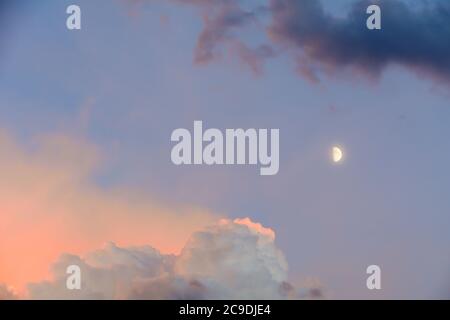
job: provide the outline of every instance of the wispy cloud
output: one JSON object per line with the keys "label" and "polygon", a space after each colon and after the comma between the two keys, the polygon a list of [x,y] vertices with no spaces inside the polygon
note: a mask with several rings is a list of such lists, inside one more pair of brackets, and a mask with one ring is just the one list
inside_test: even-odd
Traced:
{"label": "wispy cloud", "polygon": [[[376,79],[389,65],[400,65],[420,74],[437,80],[450,81],[450,3],[446,1],[414,1],[414,5],[401,0],[380,0],[376,2],[382,8],[382,31],[373,31],[366,29],[366,9],[374,1],[362,0],[355,0],[346,16],[339,16],[328,13],[323,2],[315,0],[269,0],[249,6],[249,2],[239,0],[172,0],[173,3],[196,6],[200,10],[203,21],[203,28],[198,38],[194,54],[194,63],[199,64],[209,63],[230,52],[236,56],[256,73],[261,73],[265,61],[283,52],[293,57],[299,74],[313,81],[319,81],[322,76],[336,74],[347,69],[361,73]],[[259,45],[250,44],[240,36],[249,25],[256,25],[264,41]]]}

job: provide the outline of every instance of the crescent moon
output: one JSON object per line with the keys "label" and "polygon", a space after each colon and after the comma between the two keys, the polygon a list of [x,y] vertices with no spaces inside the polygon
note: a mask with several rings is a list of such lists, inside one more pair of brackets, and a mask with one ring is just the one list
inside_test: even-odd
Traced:
{"label": "crescent moon", "polygon": [[341,161],[343,157],[343,153],[341,149],[340,148],[335,146],[332,150],[332,154],[333,162],[337,163]]}

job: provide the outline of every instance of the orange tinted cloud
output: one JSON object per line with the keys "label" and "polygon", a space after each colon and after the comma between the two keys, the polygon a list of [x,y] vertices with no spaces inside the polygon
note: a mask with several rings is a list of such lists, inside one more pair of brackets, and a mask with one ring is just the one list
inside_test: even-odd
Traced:
{"label": "orange tinted cloud", "polygon": [[30,281],[41,281],[49,276],[48,266],[63,252],[81,254],[98,247],[111,240],[123,246],[142,244],[149,244],[166,253],[177,253],[182,247],[191,233],[217,220],[217,216],[199,208],[170,205],[166,206],[137,190],[111,189],[100,188],[90,180],[93,172],[101,163],[101,157],[94,147],[83,141],[78,141],[65,136],[48,136],[37,139],[33,148],[26,149],[17,144],[6,132],[0,132],[0,228],[0,281],[21,289]]}

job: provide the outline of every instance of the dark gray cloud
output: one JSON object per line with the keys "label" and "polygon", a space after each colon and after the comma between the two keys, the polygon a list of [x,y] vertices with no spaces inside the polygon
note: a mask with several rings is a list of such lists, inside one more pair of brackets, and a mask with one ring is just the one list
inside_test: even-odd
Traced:
{"label": "dark gray cloud", "polygon": [[[204,22],[204,26],[199,36],[195,52],[194,62],[198,64],[208,63],[224,53],[227,48],[256,73],[261,72],[266,59],[275,56],[275,52],[286,50],[294,55],[299,73],[317,82],[323,74],[331,74],[348,69],[376,78],[390,65],[402,65],[420,74],[446,81],[450,80],[450,1],[444,0],[427,1],[423,0],[410,1],[400,0],[355,0],[344,17],[335,15],[323,7],[330,1],[306,0],[268,0],[251,7],[248,1],[238,0],[171,0],[176,3],[196,6],[201,11]],[[269,38],[266,43],[256,47],[250,45],[239,36],[246,26],[257,24],[263,34],[266,30]],[[366,28],[366,8],[372,4],[378,4],[382,10],[382,30],[371,31]],[[270,21],[267,26],[268,17]]]}
{"label": "dark gray cloud", "polygon": [[[284,45],[293,50],[302,73],[316,79],[321,71],[333,72],[341,68],[349,67],[376,77],[390,64],[399,64],[413,69],[418,72],[426,73],[448,81],[450,77],[450,1],[417,1],[413,4],[398,0],[383,0],[375,1],[361,0],[355,1],[346,17],[342,18],[327,14],[320,2],[315,0],[270,0],[270,7],[273,17],[269,32],[273,41]],[[369,5],[377,3],[382,9],[382,30],[367,30],[366,25],[366,10]]]}
{"label": "dark gray cloud", "polygon": [[239,5],[237,1],[230,1],[226,2],[218,1],[218,4],[213,6],[207,6],[204,12],[204,27],[199,37],[195,53],[195,63],[202,63],[211,61],[214,57],[217,46],[226,41],[232,39],[232,34],[233,30],[241,27],[250,22],[255,17],[254,13],[243,10]]}

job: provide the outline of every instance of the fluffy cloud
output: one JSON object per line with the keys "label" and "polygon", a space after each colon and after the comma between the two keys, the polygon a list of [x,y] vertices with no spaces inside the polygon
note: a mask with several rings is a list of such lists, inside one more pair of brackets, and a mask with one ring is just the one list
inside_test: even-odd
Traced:
{"label": "fluffy cloud", "polygon": [[[47,299],[118,299],[283,298],[297,297],[295,290],[287,281],[287,264],[283,255],[275,245],[275,235],[273,231],[247,219],[231,221],[225,220],[215,224],[221,217],[201,209],[188,207],[164,206],[135,190],[102,188],[91,179],[103,157],[95,147],[83,141],[60,135],[43,136],[31,142],[25,148],[6,133],[0,132],[0,208],[0,281],[19,289],[20,297],[28,297],[24,292],[24,286],[29,282],[29,297]],[[66,290],[66,270],[69,265],[81,266],[83,283],[81,292]],[[0,299],[11,299],[17,297],[5,286],[0,286]],[[121,247],[111,243],[96,251],[106,240],[120,243]],[[134,247],[128,246],[147,243],[155,245],[159,250],[146,246]],[[56,260],[49,275],[48,266]],[[74,253],[60,255],[63,251]]]}
{"label": "fluffy cloud", "polygon": [[0,300],[13,300],[17,299],[16,295],[5,285],[4,284],[0,284]]}
{"label": "fluffy cloud", "polygon": [[[294,297],[296,292],[287,281],[287,263],[282,253],[275,245],[275,235],[273,231],[247,219],[233,221],[223,220],[217,224],[194,233],[188,241],[179,255],[165,255],[150,247],[138,247],[122,248],[110,243],[103,249],[89,254],[83,258],[73,255],[63,255],[53,267],[54,280],[29,285],[30,298],[47,299],[224,299],[280,299]],[[82,289],[71,291],[66,289],[66,270],[69,265],[78,265],[82,271]]]}
{"label": "fluffy cloud", "polygon": [[[20,297],[51,299],[163,299],[293,298],[301,297],[287,281],[287,262],[276,245],[274,231],[248,219],[218,221],[220,217],[198,208],[163,206],[134,190],[123,189],[117,190],[99,188],[91,178],[102,158],[97,149],[86,142],[59,135],[42,136],[25,148],[4,132],[0,132],[0,173],[3,178],[0,182],[0,280],[19,289]],[[66,289],[67,269],[71,265],[78,265],[82,271],[82,291],[70,291]],[[17,297],[5,286],[0,286],[0,299],[11,299]],[[108,243],[103,249],[95,251],[107,239],[121,244]],[[129,247],[133,244],[155,244],[158,250],[147,246]],[[28,295],[24,293],[23,286],[29,282]],[[47,267],[56,260],[49,275]],[[60,255],[63,251],[74,253]]]}
{"label": "fluffy cloud", "polygon": [[178,253],[192,232],[218,220],[220,216],[203,209],[189,206],[166,205],[154,200],[148,193],[128,188],[99,187],[93,178],[104,157],[95,147],[84,141],[60,135],[51,135],[38,138],[25,147],[18,143],[5,132],[0,132],[0,213],[0,282],[5,282],[21,291],[28,281],[38,281],[48,277],[48,266],[63,252],[85,253],[99,247],[106,241],[113,241],[125,246],[139,244],[153,243],[164,253]]}
{"label": "fluffy cloud", "polygon": [[[230,0],[232,1],[212,1],[207,5],[202,4],[204,8],[204,28],[199,37],[195,53],[195,63],[203,63],[211,61],[214,56],[214,52],[218,44],[231,38],[231,33],[234,29],[239,28],[251,22],[254,18],[255,14],[251,12],[245,11],[239,6],[238,1]],[[194,3],[198,1],[193,1]]]}

